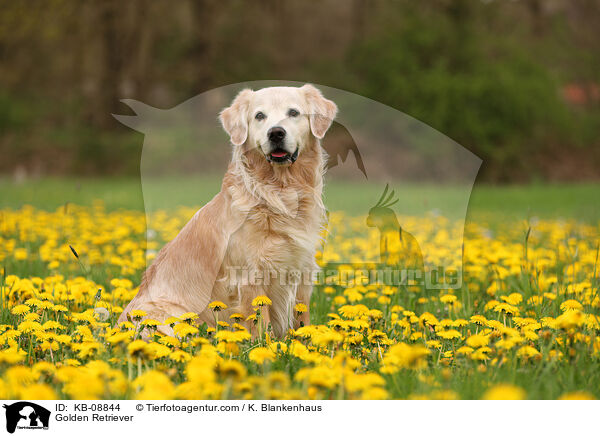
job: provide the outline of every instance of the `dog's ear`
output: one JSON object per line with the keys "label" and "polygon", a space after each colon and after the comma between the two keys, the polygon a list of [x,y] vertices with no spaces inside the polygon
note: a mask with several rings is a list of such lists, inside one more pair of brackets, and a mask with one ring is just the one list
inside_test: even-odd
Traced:
{"label": "dog's ear", "polygon": [[310,84],[306,84],[300,88],[303,91],[309,106],[309,116],[311,131],[316,138],[322,139],[332,123],[337,113],[338,109],[335,103],[323,97],[322,92]]}
{"label": "dog's ear", "polygon": [[222,111],[219,115],[220,121],[225,131],[229,134],[232,144],[237,145],[241,145],[246,141],[248,134],[248,113],[250,98],[253,93],[252,89],[244,89],[237,95],[230,106]]}

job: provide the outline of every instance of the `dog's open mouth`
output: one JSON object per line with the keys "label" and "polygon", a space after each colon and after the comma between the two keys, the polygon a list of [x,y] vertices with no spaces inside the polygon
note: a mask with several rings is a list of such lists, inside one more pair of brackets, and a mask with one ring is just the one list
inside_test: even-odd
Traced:
{"label": "dog's open mouth", "polygon": [[298,148],[294,153],[290,153],[287,151],[280,148],[277,148],[270,153],[267,158],[270,162],[279,163],[284,163],[288,162],[291,163],[295,162],[298,156]]}

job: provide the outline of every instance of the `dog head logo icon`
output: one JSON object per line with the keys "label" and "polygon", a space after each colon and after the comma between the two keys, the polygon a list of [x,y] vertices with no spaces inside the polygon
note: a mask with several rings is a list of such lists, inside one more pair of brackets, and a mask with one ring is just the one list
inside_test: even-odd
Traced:
{"label": "dog head logo icon", "polygon": [[14,433],[17,428],[22,429],[48,429],[51,412],[45,408],[34,403],[25,401],[21,401],[8,405],[4,405],[6,416],[6,428],[9,433]]}

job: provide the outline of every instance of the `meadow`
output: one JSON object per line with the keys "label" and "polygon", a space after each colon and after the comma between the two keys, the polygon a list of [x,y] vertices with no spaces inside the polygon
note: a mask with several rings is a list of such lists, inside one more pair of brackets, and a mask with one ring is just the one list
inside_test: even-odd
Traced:
{"label": "meadow", "polygon": [[[152,334],[149,343],[140,339],[141,326],[154,334],[158,323],[137,312],[128,323],[115,324],[122,310],[135,293],[146,263],[219,188],[220,179],[208,176],[190,182],[174,181],[156,187],[168,208],[152,212],[153,229],[148,233],[140,182],[134,179],[51,179],[18,183],[0,179],[0,398],[43,399],[263,399],[591,399],[600,397],[600,299],[599,292],[600,186],[591,184],[499,187],[474,186],[465,228],[462,288],[430,290],[418,285],[389,286],[365,283],[348,286],[333,279],[316,287],[310,305],[311,323],[278,340],[267,333],[254,340],[244,327],[240,314],[226,320],[219,316],[223,302],[212,302],[217,329],[195,324],[193,312],[164,322],[174,327],[176,338]],[[400,220],[415,222],[423,253],[441,253],[447,237],[464,223],[433,214],[415,218],[408,208]],[[369,203],[377,200],[381,186],[347,183],[328,186],[326,205],[342,204],[349,192]],[[352,256],[360,243],[353,229],[366,218],[360,209],[332,216],[345,240],[356,242],[342,255]],[[399,198],[418,198],[426,192],[441,204],[457,195],[452,187],[432,193],[426,185],[398,192]],[[194,185],[199,195],[192,201],[178,196],[186,182]],[[257,299],[255,318],[269,300]],[[463,249],[460,245],[444,248],[455,253]],[[307,310],[299,304],[294,311]]]}

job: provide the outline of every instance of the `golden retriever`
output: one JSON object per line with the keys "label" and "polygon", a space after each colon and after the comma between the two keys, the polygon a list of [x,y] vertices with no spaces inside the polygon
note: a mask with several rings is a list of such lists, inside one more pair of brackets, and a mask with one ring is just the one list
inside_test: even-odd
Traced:
{"label": "golden retriever", "polygon": [[[198,313],[197,322],[214,326],[214,314],[208,306],[211,301],[221,301],[228,306],[218,317],[229,322],[229,315],[240,312],[245,318],[254,313],[252,302],[257,296],[266,295],[273,303],[260,309],[265,329],[270,323],[274,336],[282,337],[290,328],[309,324],[309,305],[312,289],[312,273],[316,269],[315,256],[325,219],[322,191],[326,157],[320,143],[337,113],[337,106],[311,84],[300,87],[272,87],[254,91],[246,88],[236,96],[231,105],[221,112],[219,118],[233,145],[232,160],[224,177],[221,190],[212,200],[199,210],[174,239],[164,246],[144,275],[138,293],[123,311],[118,322],[125,321],[129,312],[136,309],[145,311],[148,318],[160,321],[189,312]],[[307,306],[306,312],[297,314],[294,308],[298,302]],[[249,320],[246,325],[255,337],[258,326]],[[167,325],[158,327],[163,334],[173,335],[173,330]]]}

